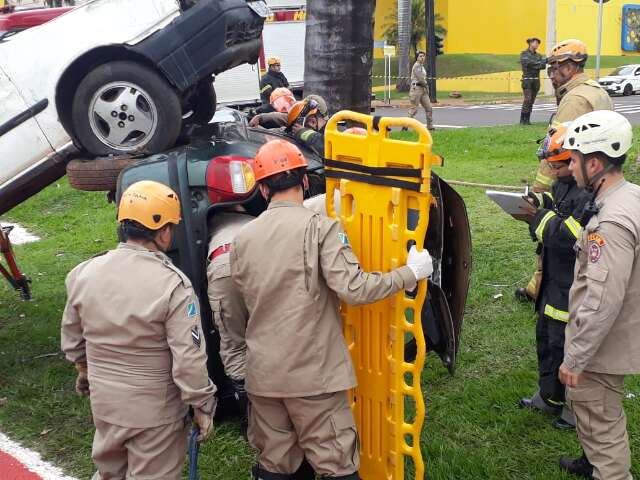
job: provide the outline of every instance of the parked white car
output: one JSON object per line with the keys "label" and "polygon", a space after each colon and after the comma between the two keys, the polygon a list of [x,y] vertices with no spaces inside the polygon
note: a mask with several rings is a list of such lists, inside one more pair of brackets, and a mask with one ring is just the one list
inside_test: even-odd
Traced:
{"label": "parked white car", "polygon": [[612,94],[631,95],[640,90],[640,65],[636,64],[619,67],[613,70],[609,75],[600,78],[599,83],[608,93]]}
{"label": "parked white car", "polygon": [[0,44],[0,215],[64,174],[64,165],[70,151],[81,150],[89,157],[113,154],[148,154],[166,150],[174,145],[185,123],[207,123],[215,113],[216,99],[211,76],[244,63],[255,63],[259,57],[262,28],[269,9],[262,0],[92,0],[44,24],[16,34]]}

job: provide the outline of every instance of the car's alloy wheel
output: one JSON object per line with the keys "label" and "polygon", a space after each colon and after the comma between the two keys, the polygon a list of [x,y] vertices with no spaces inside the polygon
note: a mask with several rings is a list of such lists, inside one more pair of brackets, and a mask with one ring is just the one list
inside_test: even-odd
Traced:
{"label": "car's alloy wheel", "polygon": [[137,85],[129,82],[114,82],[106,85],[97,91],[91,100],[88,110],[90,128],[95,136],[102,142],[112,148],[121,151],[128,151],[137,150],[145,146],[153,136],[158,126],[158,116],[156,104],[148,93]]}
{"label": "car's alloy wheel", "polygon": [[75,92],[71,111],[73,135],[79,144],[90,154],[97,156],[116,154],[151,154],[160,152],[174,146],[180,132],[182,121],[181,103],[178,94],[156,70],[132,61],[115,61],[100,65],[86,75],[80,82]]}
{"label": "car's alloy wheel", "polygon": [[627,84],[624,88],[623,93],[625,96],[629,96],[633,94],[633,87],[630,85],[632,84]]}

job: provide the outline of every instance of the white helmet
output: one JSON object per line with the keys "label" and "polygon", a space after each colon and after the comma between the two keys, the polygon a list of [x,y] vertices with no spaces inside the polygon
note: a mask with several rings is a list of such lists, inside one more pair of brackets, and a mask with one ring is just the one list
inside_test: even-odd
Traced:
{"label": "white helmet", "polygon": [[601,152],[612,158],[620,157],[627,153],[631,147],[633,134],[630,122],[621,114],[608,110],[599,110],[584,114],[573,121],[568,129],[563,146],[564,149],[578,151],[583,154]]}

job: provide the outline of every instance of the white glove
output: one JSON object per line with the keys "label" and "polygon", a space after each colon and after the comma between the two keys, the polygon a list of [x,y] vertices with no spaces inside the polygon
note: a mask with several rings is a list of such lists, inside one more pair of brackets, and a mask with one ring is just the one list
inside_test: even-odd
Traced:
{"label": "white glove", "polygon": [[433,266],[432,259],[428,251],[424,248],[422,251],[418,252],[414,244],[408,253],[407,266],[411,269],[415,276],[417,281],[430,277],[433,272]]}

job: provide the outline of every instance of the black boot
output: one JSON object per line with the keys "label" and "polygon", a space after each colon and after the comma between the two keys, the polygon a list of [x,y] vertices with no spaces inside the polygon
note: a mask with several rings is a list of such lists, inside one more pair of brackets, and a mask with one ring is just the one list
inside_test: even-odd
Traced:
{"label": "black boot", "polygon": [[282,474],[269,472],[263,469],[260,466],[256,465],[252,467],[252,480],[293,480],[295,477],[291,474]]}
{"label": "black boot", "polygon": [[559,461],[559,465],[560,469],[574,475],[589,479],[593,479],[593,467],[590,463],[585,454],[583,454],[580,458],[561,457]]}
{"label": "black boot", "polygon": [[540,395],[538,390],[531,398],[521,398],[518,402],[518,406],[521,408],[525,408],[553,415],[558,415],[562,412],[562,407],[548,404]]}
{"label": "black boot", "polygon": [[566,431],[575,430],[576,424],[575,416],[572,411],[566,407],[563,407],[561,416],[552,423],[553,427],[560,430]]}
{"label": "black boot", "polygon": [[524,303],[529,302],[535,302],[534,298],[530,296],[525,287],[520,287],[515,290],[514,294],[516,299],[519,301]]}
{"label": "black boot", "polygon": [[531,125],[530,120],[531,112],[521,112],[520,123],[520,125]]}
{"label": "black boot", "polygon": [[298,470],[292,475],[291,480],[315,480],[316,476],[315,477],[315,472],[312,467],[309,463],[305,458],[302,463]]}

